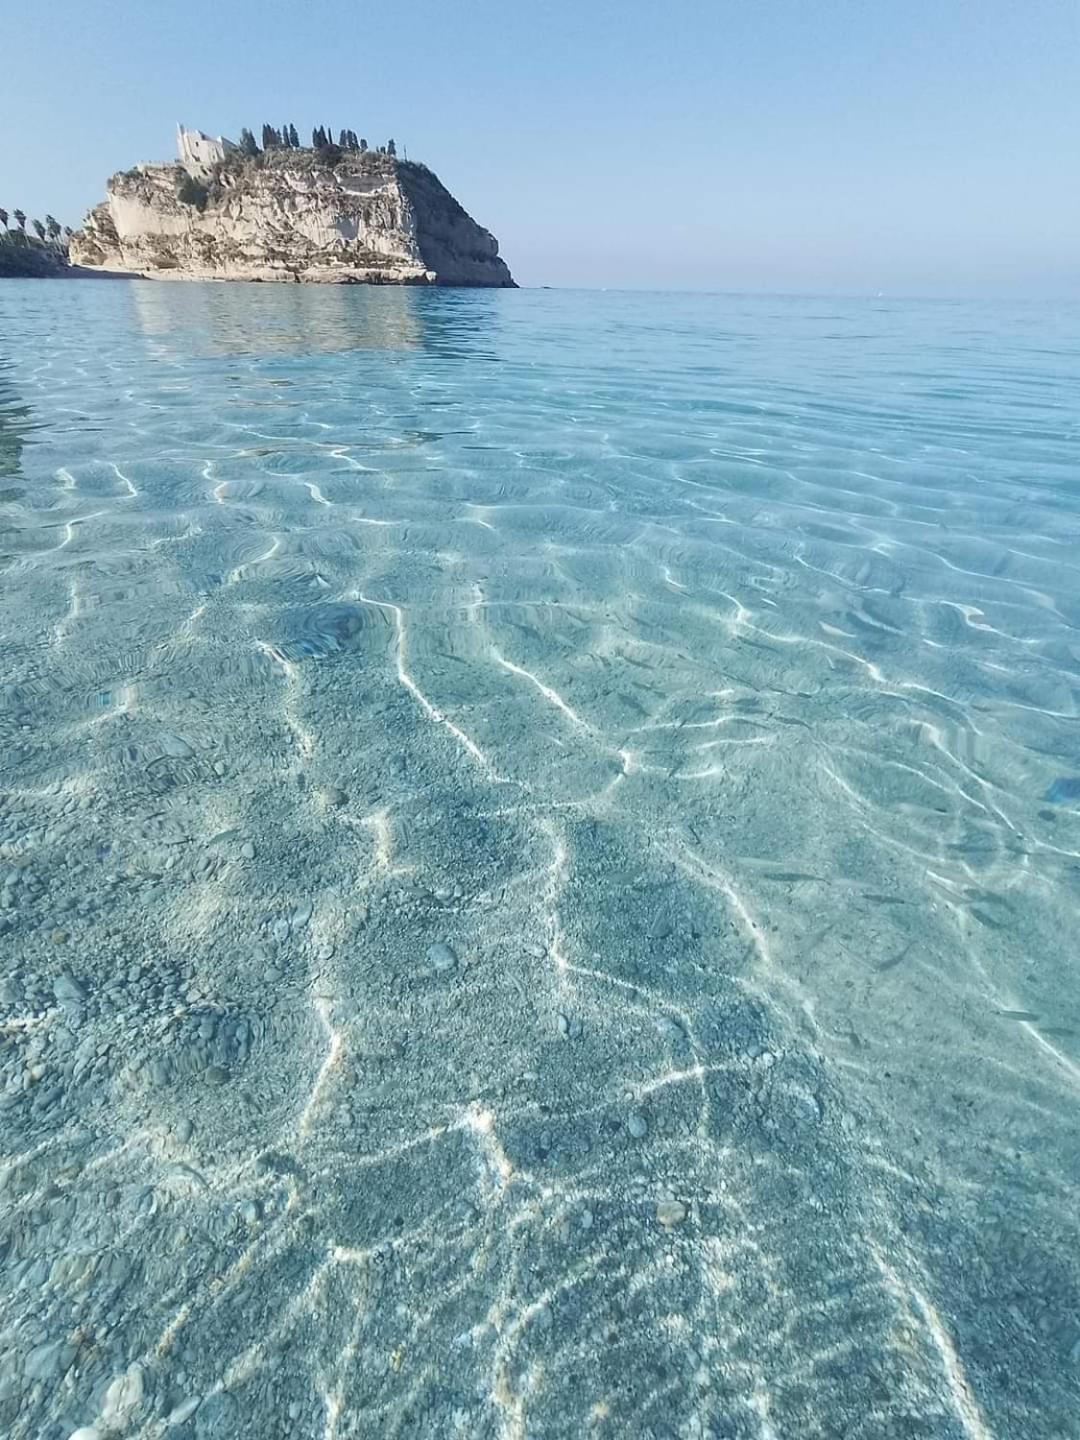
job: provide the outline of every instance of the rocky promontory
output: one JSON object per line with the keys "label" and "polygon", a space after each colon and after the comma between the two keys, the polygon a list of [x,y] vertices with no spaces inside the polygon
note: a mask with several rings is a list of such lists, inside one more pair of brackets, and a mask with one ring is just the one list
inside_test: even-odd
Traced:
{"label": "rocky promontory", "polygon": [[227,154],[203,172],[181,163],[145,164],[113,176],[107,186],[107,199],[90,212],[82,229],[71,239],[71,261],[83,266],[160,278],[513,287],[514,282],[491,233],[477,224],[426,166],[382,152],[284,148],[248,154],[230,146]]}

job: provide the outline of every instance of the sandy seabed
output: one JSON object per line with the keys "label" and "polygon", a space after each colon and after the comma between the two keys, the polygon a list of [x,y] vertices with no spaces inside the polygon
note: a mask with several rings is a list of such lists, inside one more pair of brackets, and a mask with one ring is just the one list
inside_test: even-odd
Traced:
{"label": "sandy seabed", "polygon": [[1077,360],[1051,310],[680,297],[10,284],[0,297],[0,1422],[11,1440],[619,1436],[775,1440],[815,1437],[1074,1440],[1080,1379],[1077,917],[1079,881]]}

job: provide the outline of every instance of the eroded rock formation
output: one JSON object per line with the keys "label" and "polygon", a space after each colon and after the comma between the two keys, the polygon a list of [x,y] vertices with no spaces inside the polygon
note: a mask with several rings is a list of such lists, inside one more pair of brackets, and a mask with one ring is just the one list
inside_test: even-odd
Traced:
{"label": "eroded rock formation", "polygon": [[421,284],[510,287],[514,283],[492,234],[477,224],[427,167],[378,152],[348,153],[331,165],[321,151],[293,149],[227,157],[206,180],[192,177],[181,164],[147,164],[111,177],[105,201],[93,209],[71,243],[71,258],[76,264],[161,278]]}

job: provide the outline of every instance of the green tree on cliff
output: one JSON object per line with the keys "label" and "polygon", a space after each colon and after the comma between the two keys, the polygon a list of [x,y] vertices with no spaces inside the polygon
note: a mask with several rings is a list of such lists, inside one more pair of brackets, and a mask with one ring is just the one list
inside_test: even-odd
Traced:
{"label": "green tree on cliff", "polygon": [[40,240],[44,242],[46,235],[45,225],[37,218],[31,221],[32,227]]}
{"label": "green tree on cliff", "polygon": [[6,209],[0,208],[0,223],[2,223],[5,231],[8,229],[8,224],[9,216]]}
{"label": "green tree on cliff", "polygon": [[300,148],[300,142],[297,130],[294,124],[289,124],[289,143],[292,148]]}
{"label": "green tree on cliff", "polygon": [[47,214],[45,218],[45,224],[49,240],[53,242],[59,239],[62,232],[60,224],[52,215]]}
{"label": "green tree on cliff", "polygon": [[246,127],[242,127],[240,134],[239,147],[242,153],[249,156],[255,155],[259,153],[259,147],[252,131]]}
{"label": "green tree on cliff", "polygon": [[317,150],[324,148],[326,144],[326,136],[323,128],[320,126],[314,128],[312,134],[312,147]]}
{"label": "green tree on cliff", "polygon": [[362,152],[366,152],[368,149],[368,142],[365,138],[361,138],[359,142],[359,150]]}
{"label": "green tree on cliff", "polygon": [[13,213],[15,221],[21,231],[25,231],[26,219],[27,218],[24,212],[20,209],[15,209]]}
{"label": "green tree on cliff", "polygon": [[394,139],[392,138],[388,140],[386,148],[387,154],[391,156],[396,156],[396,147]]}

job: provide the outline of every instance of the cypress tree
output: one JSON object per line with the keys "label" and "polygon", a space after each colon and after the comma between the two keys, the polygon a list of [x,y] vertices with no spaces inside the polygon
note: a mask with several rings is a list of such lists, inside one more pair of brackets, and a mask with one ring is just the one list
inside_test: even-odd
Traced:
{"label": "cypress tree", "polygon": [[300,140],[296,128],[294,124],[290,124],[289,129],[289,142],[292,148],[300,148]]}

